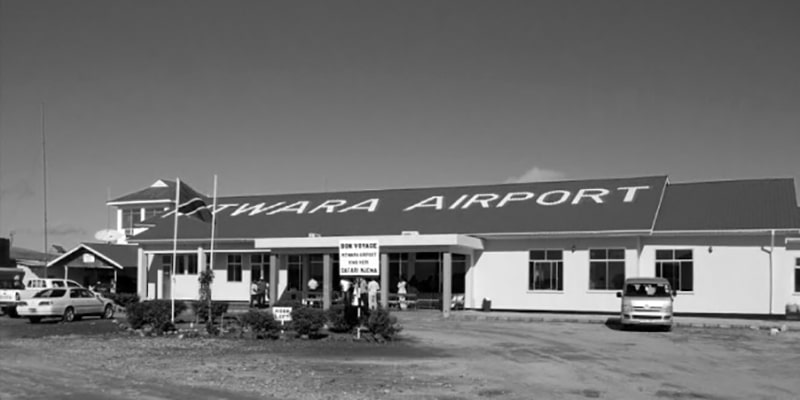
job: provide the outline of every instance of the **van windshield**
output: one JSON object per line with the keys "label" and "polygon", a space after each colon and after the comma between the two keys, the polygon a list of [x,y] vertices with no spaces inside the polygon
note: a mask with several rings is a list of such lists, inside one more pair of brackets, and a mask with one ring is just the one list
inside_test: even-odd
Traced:
{"label": "van windshield", "polygon": [[624,296],[629,297],[671,297],[671,291],[668,284],[633,283],[626,284]]}

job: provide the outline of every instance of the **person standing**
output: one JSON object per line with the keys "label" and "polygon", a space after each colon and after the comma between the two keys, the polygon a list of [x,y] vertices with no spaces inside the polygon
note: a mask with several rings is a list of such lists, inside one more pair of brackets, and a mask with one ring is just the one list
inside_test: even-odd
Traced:
{"label": "person standing", "polygon": [[258,280],[257,287],[257,303],[258,307],[262,307],[264,306],[264,302],[266,290],[266,284],[263,278]]}
{"label": "person standing", "polygon": [[402,311],[407,309],[406,297],[407,291],[406,287],[407,283],[404,277],[401,277],[397,285],[398,291],[398,296],[399,306]]}
{"label": "person standing", "polygon": [[258,285],[257,281],[253,280],[251,283],[250,288],[250,307],[255,307],[253,306],[257,305],[258,299]]}
{"label": "person standing", "polygon": [[368,292],[369,310],[376,310],[378,307],[378,303],[377,296],[379,289],[380,291],[380,286],[377,281],[373,277],[369,282],[367,286]]}
{"label": "person standing", "polygon": [[359,290],[359,304],[361,311],[362,316],[367,315],[368,309],[368,292],[366,279],[362,278],[359,278],[359,284],[358,282]]}

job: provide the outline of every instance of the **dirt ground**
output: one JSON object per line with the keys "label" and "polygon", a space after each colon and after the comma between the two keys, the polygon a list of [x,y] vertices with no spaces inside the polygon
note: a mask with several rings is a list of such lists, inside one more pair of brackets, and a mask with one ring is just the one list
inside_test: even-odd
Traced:
{"label": "dirt ground", "polygon": [[32,325],[26,321],[0,318],[0,400],[52,398],[65,399],[257,399],[553,399],[796,399],[800,389],[800,332],[785,332],[773,337],[766,332],[738,329],[695,329],[677,328],[672,332],[620,331],[604,325],[443,320],[435,313],[411,312],[400,314],[404,330],[396,342],[381,344],[335,340],[306,341],[302,340],[259,341],[222,339],[145,338],[118,333],[114,322],[90,319],[70,324],[59,323]]}

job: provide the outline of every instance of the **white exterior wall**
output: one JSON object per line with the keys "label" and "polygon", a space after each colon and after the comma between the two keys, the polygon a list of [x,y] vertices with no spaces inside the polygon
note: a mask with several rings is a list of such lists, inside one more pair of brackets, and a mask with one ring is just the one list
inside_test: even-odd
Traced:
{"label": "white exterior wall", "polygon": [[[485,251],[476,253],[474,266],[467,274],[467,305],[479,309],[483,298],[492,299],[492,309],[567,311],[618,312],[620,303],[615,291],[589,290],[589,249],[625,248],[626,260],[626,278],[638,276],[649,277],[655,276],[655,253],[657,249],[693,249],[693,292],[679,292],[674,306],[677,313],[785,314],[786,303],[800,303],[800,293],[794,293],[794,259],[800,257],[800,250],[786,250],[783,236],[776,236],[772,272],[772,295],[770,299],[770,235],[766,233],[752,236],[704,236],[620,238],[501,240],[485,240]],[[528,290],[528,268],[529,251],[537,249],[561,249],[563,253],[563,291]]]}
{"label": "white exterior wall", "polygon": [[[624,248],[626,257],[626,276],[636,276],[638,265],[636,238],[599,238],[597,239],[542,239],[520,240],[485,240],[483,252],[477,252],[471,278],[473,293],[469,296],[476,307],[480,307],[483,298],[492,299],[492,309],[526,310],[581,311],[594,311],[611,312],[619,310],[619,300],[616,296],[616,291],[589,290],[589,248],[609,248],[613,249]],[[563,249],[563,291],[528,290],[529,272],[529,251],[537,249]]]}

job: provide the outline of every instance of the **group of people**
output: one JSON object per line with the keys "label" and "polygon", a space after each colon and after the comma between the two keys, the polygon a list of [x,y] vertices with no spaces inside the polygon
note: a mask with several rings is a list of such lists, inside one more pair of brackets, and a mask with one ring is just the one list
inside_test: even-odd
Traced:
{"label": "group of people", "polygon": [[356,321],[359,316],[368,315],[370,311],[378,309],[378,299],[377,294],[380,289],[380,285],[374,278],[369,281],[358,276],[354,281],[343,279],[340,282],[341,291],[345,308],[345,318],[351,321]]}
{"label": "group of people", "polygon": [[269,285],[263,278],[261,279],[255,280],[251,283],[250,288],[250,307],[263,307],[269,302],[268,295],[268,289]]}

